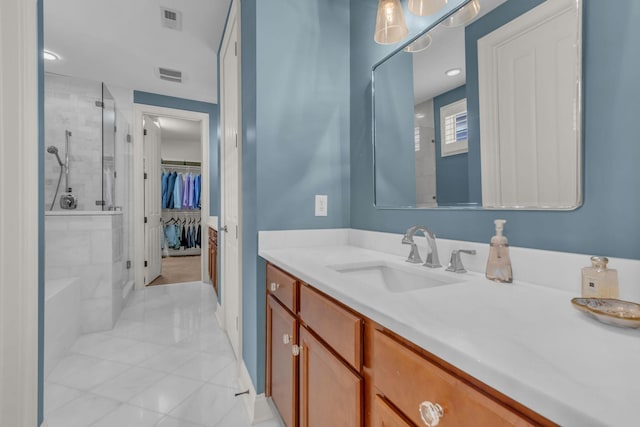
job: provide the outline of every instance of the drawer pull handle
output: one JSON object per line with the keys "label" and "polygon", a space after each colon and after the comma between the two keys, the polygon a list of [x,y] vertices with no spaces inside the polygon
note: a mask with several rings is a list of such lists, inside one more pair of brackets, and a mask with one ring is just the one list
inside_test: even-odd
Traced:
{"label": "drawer pull handle", "polygon": [[270,291],[275,293],[280,286],[279,284],[275,282],[271,282],[269,288]]}
{"label": "drawer pull handle", "polygon": [[431,427],[437,426],[440,420],[444,415],[444,411],[442,407],[438,403],[434,403],[427,401],[425,401],[420,404],[419,409],[420,415],[422,419],[426,426]]}
{"label": "drawer pull handle", "polygon": [[283,340],[283,344],[289,344],[292,337],[290,335],[286,334],[284,334],[282,338]]}
{"label": "drawer pull handle", "polygon": [[292,352],[293,356],[298,356],[301,354],[302,350],[303,349],[299,346],[295,344],[292,347]]}

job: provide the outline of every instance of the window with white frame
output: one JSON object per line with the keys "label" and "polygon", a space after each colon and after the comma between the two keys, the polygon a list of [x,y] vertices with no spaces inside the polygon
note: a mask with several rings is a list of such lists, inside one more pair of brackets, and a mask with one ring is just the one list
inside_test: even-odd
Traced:
{"label": "window with white frame", "polygon": [[440,108],[440,129],[441,157],[449,156],[468,152],[468,131],[467,108],[466,98],[444,106]]}

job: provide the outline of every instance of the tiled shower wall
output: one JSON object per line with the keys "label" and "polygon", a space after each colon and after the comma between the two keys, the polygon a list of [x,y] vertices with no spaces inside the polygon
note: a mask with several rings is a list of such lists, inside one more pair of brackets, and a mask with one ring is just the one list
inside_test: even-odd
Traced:
{"label": "tiled shower wall", "polygon": [[87,333],[111,329],[119,316],[125,297],[122,292],[123,284],[126,278],[125,260],[123,256],[123,215],[119,212],[103,212],[85,213],[68,211],[58,213],[46,214],[45,219],[45,281],[74,278],[78,279],[80,294],[80,333]]}
{"label": "tiled shower wall", "polygon": [[[102,198],[102,108],[96,105],[96,101],[102,101],[102,83],[48,73],[45,76],[45,147],[53,145],[57,147],[63,163],[65,155],[65,129],[72,132],[69,147],[70,163],[69,186],[78,198],[78,210],[93,211],[102,209],[94,203]],[[45,206],[48,211],[57,186],[60,168],[53,154],[46,153],[44,170],[45,182]],[[59,192],[53,210],[61,210],[58,202],[60,194],[64,192],[65,178],[63,174]]]}

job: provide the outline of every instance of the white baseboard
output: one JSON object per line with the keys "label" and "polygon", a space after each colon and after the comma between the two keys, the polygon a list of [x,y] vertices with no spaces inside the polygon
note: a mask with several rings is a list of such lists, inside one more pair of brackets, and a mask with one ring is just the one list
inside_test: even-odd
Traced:
{"label": "white baseboard", "polygon": [[134,281],[133,280],[129,280],[125,285],[122,291],[122,297],[125,302],[126,302],[128,295],[129,297],[130,292],[133,288],[134,284]]}
{"label": "white baseboard", "polygon": [[215,315],[218,322],[218,324],[223,331],[225,330],[224,325],[224,315],[223,310],[219,302],[217,302],[216,310]]}
{"label": "white baseboard", "polygon": [[245,406],[248,412],[250,422],[253,424],[272,419],[274,418],[272,410],[264,393],[257,395],[251,379],[244,361],[240,361],[240,377],[239,379],[241,387],[244,390],[248,389],[250,393],[243,395]]}

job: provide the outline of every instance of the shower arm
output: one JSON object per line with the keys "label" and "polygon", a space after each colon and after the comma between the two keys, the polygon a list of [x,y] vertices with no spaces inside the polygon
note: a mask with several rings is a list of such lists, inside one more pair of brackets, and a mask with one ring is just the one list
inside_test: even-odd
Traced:
{"label": "shower arm", "polygon": [[69,185],[69,154],[70,138],[72,135],[71,131],[67,130],[65,130],[65,160],[64,164],[65,174],[65,192],[70,192]]}

